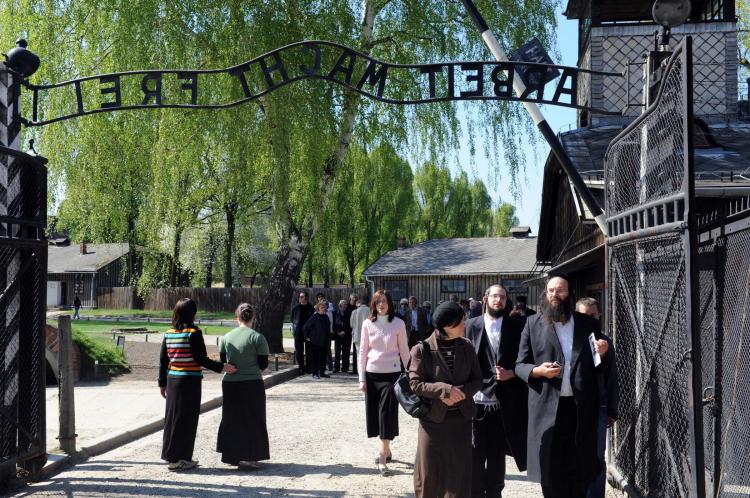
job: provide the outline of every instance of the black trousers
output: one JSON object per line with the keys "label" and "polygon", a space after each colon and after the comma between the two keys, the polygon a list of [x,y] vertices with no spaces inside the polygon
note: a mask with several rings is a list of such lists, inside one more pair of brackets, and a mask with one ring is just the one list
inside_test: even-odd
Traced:
{"label": "black trousers", "polygon": [[358,344],[354,343],[352,343],[352,373],[357,374],[358,372]]}
{"label": "black trousers", "polygon": [[585,498],[588,482],[584,481],[580,466],[579,457],[575,441],[575,434],[577,422],[576,406],[574,397],[560,397],[556,417],[550,455],[551,460],[549,476],[543,476],[542,489],[545,498]]}
{"label": "black trousers", "polygon": [[340,371],[344,372],[348,372],[349,366],[351,344],[352,338],[350,334],[346,334],[342,337],[337,335],[334,338],[334,360],[333,371],[336,372]]}
{"label": "black trousers", "polygon": [[322,376],[325,370],[326,353],[324,347],[307,342],[307,346],[310,351],[310,363],[309,367],[310,371],[313,375]]}
{"label": "black trousers", "polygon": [[301,331],[299,334],[294,336],[295,352],[295,356],[299,369],[301,373],[305,373],[309,370],[306,370],[305,351],[305,344],[304,335]]}
{"label": "black trousers", "polygon": [[472,424],[472,498],[497,498],[502,496],[502,491],[504,487],[505,467],[505,444],[506,437],[500,410],[496,409],[492,410],[485,408],[482,404],[477,404],[477,414]]}

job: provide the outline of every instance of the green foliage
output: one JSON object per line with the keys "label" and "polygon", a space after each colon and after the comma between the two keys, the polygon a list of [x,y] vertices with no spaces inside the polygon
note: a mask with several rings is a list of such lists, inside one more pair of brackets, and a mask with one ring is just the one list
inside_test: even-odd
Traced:
{"label": "green foliage", "polygon": [[492,219],[491,236],[504,237],[510,236],[510,229],[514,226],[518,226],[519,221],[515,214],[516,207],[508,203],[502,203],[492,214]]}
{"label": "green foliage", "polygon": [[108,341],[102,337],[89,334],[80,330],[78,326],[72,328],[73,337],[73,341],[78,347],[81,354],[81,364],[82,368],[89,372],[93,372],[95,361],[98,361],[101,369],[111,375],[116,375],[128,370],[128,364],[121,350],[110,340]]}
{"label": "green foliage", "polygon": [[[411,242],[437,237],[481,236],[490,233],[489,198],[483,184],[460,173],[455,179],[432,159],[456,153],[460,137],[469,136],[471,152],[481,150],[498,168],[495,173],[516,176],[524,164],[521,129],[534,129],[520,105],[503,102],[444,103],[419,106],[390,106],[363,99],[337,86],[309,79],[280,89],[255,102],[222,111],[128,111],[84,117],[25,132],[25,139],[35,138],[38,151],[50,159],[50,206],[75,241],[127,242],[169,255],[170,261],[147,257],[138,289],[172,284],[181,262],[192,270],[197,284],[221,280],[219,268],[228,268],[230,283],[242,272],[266,274],[298,267],[272,257],[280,244],[299,239],[302,258],[312,240],[312,265],[333,278],[344,272],[350,280],[403,235]],[[130,2],[12,0],[0,3],[0,46],[9,48],[18,36],[25,36],[43,62],[32,83],[53,83],[80,76],[149,68],[218,68],[229,67],[289,43],[305,39],[330,39],[395,63],[485,59],[490,56],[459,2],[393,0],[356,2],[343,0],[248,2],[236,0],[137,0]],[[553,47],[556,1],[517,2],[477,1],[504,48],[515,48],[534,36]],[[42,112],[55,113],[75,105],[71,95],[53,92],[39,103]],[[201,90],[221,98],[239,96],[240,88],[229,77]],[[414,174],[395,151],[428,159]],[[388,81],[402,96],[414,91],[414,81]],[[123,102],[140,88],[124,86]],[[165,101],[181,89],[165,86]],[[365,11],[374,14],[365,28],[362,21]],[[86,99],[103,99],[93,89]]]}

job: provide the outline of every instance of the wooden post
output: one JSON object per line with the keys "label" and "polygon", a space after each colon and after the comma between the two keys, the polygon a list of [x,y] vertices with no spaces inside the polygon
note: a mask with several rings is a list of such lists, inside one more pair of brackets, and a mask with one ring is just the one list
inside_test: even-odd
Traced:
{"label": "wooden post", "polygon": [[58,317],[59,371],[58,379],[59,383],[59,434],[58,438],[61,450],[72,455],[76,450],[75,415],[74,394],[74,378],[72,360],[72,340],[71,317],[67,315],[62,315]]}

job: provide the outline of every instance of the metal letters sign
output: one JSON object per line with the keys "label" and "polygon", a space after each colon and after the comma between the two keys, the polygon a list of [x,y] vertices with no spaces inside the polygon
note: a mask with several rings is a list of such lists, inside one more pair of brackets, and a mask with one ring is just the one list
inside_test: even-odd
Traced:
{"label": "metal letters sign", "polygon": [[520,66],[516,69],[517,73],[522,79],[527,86],[538,86],[540,82],[544,85],[554,80],[560,75],[560,71],[555,67],[553,62],[541,43],[535,36],[534,38],[518,49],[509,54],[509,60],[516,61],[530,62],[547,65],[543,67],[536,66]]}
{"label": "metal letters sign", "polygon": [[[580,72],[620,77],[620,73],[605,73],[576,68],[528,62],[452,62],[428,64],[393,64],[381,61],[343,45],[326,41],[302,41],[280,48],[239,65],[224,69],[196,70],[141,70],[84,77],[60,83],[42,85],[24,84],[33,92],[32,119],[22,118],[26,126],[40,126],[75,117],[118,110],[148,108],[226,108],[259,98],[275,90],[301,80],[320,79],[336,83],[376,101],[393,104],[413,104],[465,100],[495,100],[528,101],[589,110],[601,114],[618,114],[613,112],[582,105],[578,102],[577,84]],[[548,78],[535,78],[520,97],[515,97],[513,90],[514,73],[549,75],[550,70],[560,75],[555,85],[545,94]],[[45,110],[55,108],[54,115]],[[45,105],[54,100],[55,106]]]}

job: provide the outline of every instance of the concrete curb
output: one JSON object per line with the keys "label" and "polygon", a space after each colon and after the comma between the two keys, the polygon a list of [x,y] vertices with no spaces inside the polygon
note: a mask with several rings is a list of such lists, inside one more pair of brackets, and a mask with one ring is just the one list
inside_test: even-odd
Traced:
{"label": "concrete curb", "polygon": [[[163,417],[89,446],[82,448],[72,455],[49,454],[47,463],[41,471],[41,480],[50,478],[68,467],[84,462],[92,457],[97,456],[144,437],[162,430],[165,422]],[[266,389],[270,388],[299,376],[298,367],[294,366],[290,368],[276,372],[264,377],[264,385]],[[215,409],[222,406],[223,400],[222,395],[201,403],[200,409],[201,414]]]}

